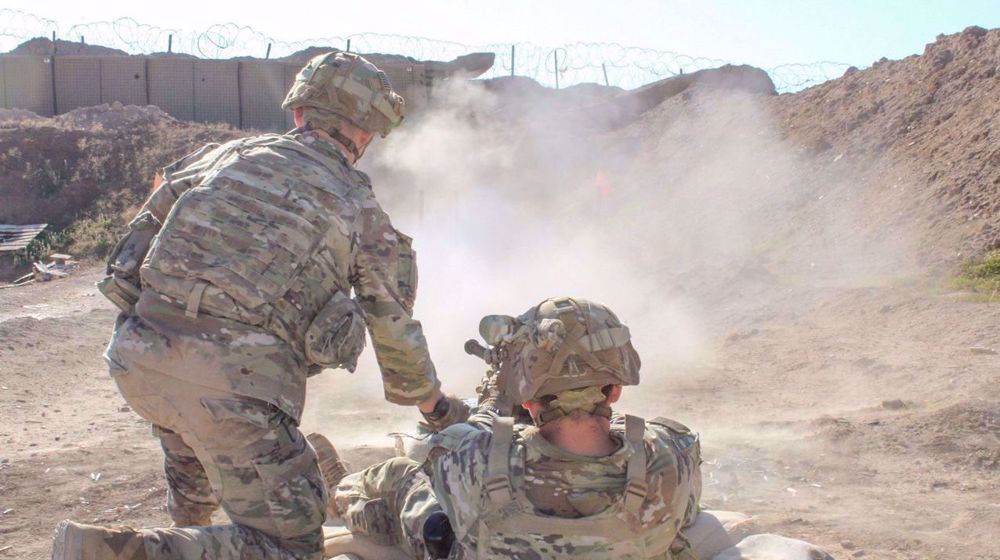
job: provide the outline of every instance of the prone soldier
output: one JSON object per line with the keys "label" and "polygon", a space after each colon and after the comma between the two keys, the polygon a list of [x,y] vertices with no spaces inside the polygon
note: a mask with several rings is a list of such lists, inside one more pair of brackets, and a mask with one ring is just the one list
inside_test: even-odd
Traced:
{"label": "prone soldier", "polygon": [[[433,437],[429,457],[423,465],[408,458],[395,458],[342,479],[334,492],[335,507],[348,529],[375,550],[394,550],[408,558],[592,558],[673,559],[694,557],[681,530],[692,525],[698,514],[701,489],[700,446],[696,435],[676,422],[664,419],[648,421],[632,416],[612,416],[610,405],[619,400],[623,386],[638,384],[640,362],[628,330],[608,307],[582,299],[554,298],[543,301],[518,317],[490,316],[481,325],[495,369],[492,391],[466,423],[451,425]],[[532,423],[516,422],[513,417],[497,414],[504,401],[522,404]],[[349,551],[335,540],[328,542],[328,555]]]}

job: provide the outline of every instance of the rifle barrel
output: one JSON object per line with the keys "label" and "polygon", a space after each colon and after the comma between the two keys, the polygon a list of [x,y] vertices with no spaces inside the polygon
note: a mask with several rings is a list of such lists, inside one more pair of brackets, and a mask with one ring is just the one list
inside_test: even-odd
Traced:
{"label": "rifle barrel", "polygon": [[465,342],[464,349],[467,354],[475,356],[485,361],[486,359],[487,348],[486,348],[473,339],[470,339]]}

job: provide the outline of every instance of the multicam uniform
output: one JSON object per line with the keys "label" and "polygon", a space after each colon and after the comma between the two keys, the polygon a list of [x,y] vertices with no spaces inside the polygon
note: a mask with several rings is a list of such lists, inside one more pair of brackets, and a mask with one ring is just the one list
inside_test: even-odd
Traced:
{"label": "multicam uniform", "polygon": [[419,322],[410,317],[417,284],[410,239],[396,231],[376,201],[366,176],[355,170],[332,144],[302,131],[281,135],[265,135],[203,148],[163,170],[163,182],[143,208],[145,222],[164,224],[141,269],[142,289],[133,314],[118,323],[106,354],[113,377],[132,408],[155,425],[165,451],[171,513],[177,523],[204,519],[219,505],[236,525],[155,531],[145,545],[147,557],[246,557],[318,558],[321,554],[326,495],[314,453],[297,427],[303,409],[307,377],[325,367],[353,368],[364,344],[364,324],[368,327],[382,372],[386,399],[397,404],[415,404],[428,398],[439,386]]}
{"label": "multicam uniform", "polygon": [[411,558],[424,558],[425,548],[420,536],[424,521],[434,511],[446,512],[458,542],[451,558],[599,558],[654,559],[693,558],[679,530],[695,522],[701,490],[700,447],[696,436],[677,422],[661,419],[645,422],[635,417],[615,416],[610,435],[621,443],[619,449],[605,458],[574,455],[546,441],[535,427],[480,413],[468,423],[450,427],[435,437],[436,448],[424,470],[412,460],[399,457],[344,478],[335,494],[338,508],[351,531],[368,536],[380,544],[401,547]]}
{"label": "multicam uniform", "polygon": [[[487,315],[480,324],[480,333],[492,348],[482,353],[493,368],[481,398],[481,409],[465,423],[450,425],[434,436],[426,475],[412,462],[400,458],[345,479],[336,490],[336,506],[352,532],[368,535],[383,544],[400,545],[414,558],[421,555],[421,522],[439,507],[449,519],[456,541],[451,558],[519,558],[668,559],[694,557],[680,531],[695,522],[701,490],[700,447],[696,436],[679,423],[660,419],[649,422],[630,416],[612,416],[605,387],[638,384],[640,362],[627,327],[606,306],[575,298],[549,298],[518,317]],[[548,441],[537,427],[496,413],[495,405],[530,401],[539,406],[533,420],[541,426],[565,418],[609,418],[607,438],[616,443],[616,451],[602,458],[573,454]],[[409,498],[410,493],[424,497],[420,501]]]}
{"label": "multicam uniform", "polygon": [[432,486],[450,520],[460,547],[459,558],[584,558],[663,559],[678,558],[686,550],[685,540],[676,538],[680,530],[694,522],[701,493],[700,448],[696,436],[678,423],[660,419],[649,422],[625,415],[612,421],[611,437],[622,443],[617,451],[606,457],[591,457],[572,454],[548,442],[533,425],[515,424],[508,418],[498,419],[490,430],[467,433],[453,449],[435,458],[432,473]]}

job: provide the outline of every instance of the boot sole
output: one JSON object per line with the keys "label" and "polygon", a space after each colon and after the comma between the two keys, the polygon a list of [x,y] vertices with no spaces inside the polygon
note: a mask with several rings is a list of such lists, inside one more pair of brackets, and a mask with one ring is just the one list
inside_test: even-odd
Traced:
{"label": "boot sole", "polygon": [[327,489],[328,498],[326,514],[326,520],[331,522],[339,518],[339,513],[334,499],[336,488],[343,477],[347,475],[347,470],[333,444],[323,435],[316,433],[307,434],[307,440],[316,452],[319,468]]}

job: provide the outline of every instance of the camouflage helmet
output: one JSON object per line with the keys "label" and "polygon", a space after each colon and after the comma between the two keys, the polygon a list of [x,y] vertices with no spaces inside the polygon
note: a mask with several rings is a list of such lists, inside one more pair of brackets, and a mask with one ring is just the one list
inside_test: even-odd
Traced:
{"label": "camouflage helmet", "polygon": [[602,387],[606,385],[636,385],[639,381],[640,358],[631,344],[630,332],[610,309],[603,305],[580,298],[559,297],[546,299],[518,317],[495,315],[484,317],[480,324],[481,335],[489,344],[502,349],[503,362],[500,369],[506,381],[505,393],[516,403],[589,387]]}
{"label": "camouflage helmet", "polygon": [[354,53],[336,51],[313,57],[298,74],[282,105],[282,109],[289,110],[303,106],[310,122],[324,129],[334,129],[344,120],[364,130],[380,133],[383,138],[404,119],[404,99],[392,89],[386,74],[366,59]]}

